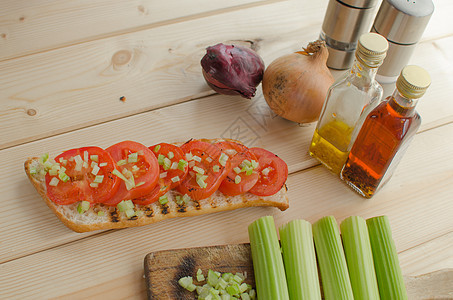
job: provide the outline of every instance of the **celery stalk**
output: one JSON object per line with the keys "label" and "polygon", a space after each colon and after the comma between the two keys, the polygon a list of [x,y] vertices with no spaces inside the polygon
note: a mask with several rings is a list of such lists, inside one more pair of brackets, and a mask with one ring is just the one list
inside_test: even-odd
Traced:
{"label": "celery stalk", "polygon": [[366,222],[362,217],[356,216],[351,216],[343,221],[340,225],[342,240],[354,297],[357,300],[380,299],[374,265],[372,252]]}
{"label": "celery stalk", "polygon": [[407,299],[407,294],[401,269],[399,263],[397,251],[393,240],[389,221],[387,216],[380,216],[378,217],[371,218],[366,221],[368,228],[372,251],[379,290],[381,299]]}
{"label": "celery stalk", "polygon": [[289,297],[282,256],[275,226],[274,220],[272,216],[266,216],[258,219],[249,225],[248,230],[251,248],[257,294],[258,299],[278,299],[280,300],[289,299]]}
{"label": "celery stalk", "polygon": [[320,287],[316,259],[312,230],[312,225],[304,220],[296,219],[280,227],[279,231],[285,269],[289,294],[291,299],[321,299]]}
{"label": "celery stalk", "polygon": [[344,299],[353,299],[353,294],[345,257],[342,246],[341,239],[337,222],[333,216],[329,216],[322,218],[313,224],[313,234],[320,272],[325,299],[333,299],[337,300]]}

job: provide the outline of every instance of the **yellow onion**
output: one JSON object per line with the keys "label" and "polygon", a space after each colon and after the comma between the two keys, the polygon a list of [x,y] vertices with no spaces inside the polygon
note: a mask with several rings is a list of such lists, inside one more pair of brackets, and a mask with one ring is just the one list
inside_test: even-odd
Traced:
{"label": "yellow onion", "polygon": [[328,56],[328,51],[324,41],[319,40],[310,43],[303,50],[280,57],[273,61],[267,68],[264,73],[262,84],[264,98],[271,109],[278,115],[289,120],[300,123],[310,123],[318,120],[319,116],[329,88],[333,84],[334,79],[326,64]]}

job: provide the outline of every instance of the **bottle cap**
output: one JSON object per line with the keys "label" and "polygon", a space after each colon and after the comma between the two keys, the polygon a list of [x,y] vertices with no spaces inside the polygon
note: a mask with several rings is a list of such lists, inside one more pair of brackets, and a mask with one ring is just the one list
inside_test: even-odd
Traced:
{"label": "bottle cap", "polygon": [[404,67],[401,73],[396,82],[396,86],[401,95],[407,98],[416,99],[422,97],[431,83],[431,79],[429,73],[424,69],[418,66],[414,65],[409,65]]}
{"label": "bottle cap", "polygon": [[387,38],[390,42],[407,45],[416,43],[420,40],[434,10],[434,3],[430,0],[384,0],[381,5],[378,12],[373,25],[373,30]]}
{"label": "bottle cap", "polygon": [[356,57],[363,63],[367,65],[372,68],[376,68],[381,65],[386,55],[388,48],[388,43],[386,39],[382,36],[376,33],[367,33],[360,36],[358,45],[356,53]]}

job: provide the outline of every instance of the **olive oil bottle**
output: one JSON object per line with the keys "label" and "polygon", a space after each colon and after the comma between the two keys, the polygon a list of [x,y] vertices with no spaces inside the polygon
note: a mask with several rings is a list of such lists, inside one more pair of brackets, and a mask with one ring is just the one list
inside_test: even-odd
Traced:
{"label": "olive oil bottle", "polygon": [[310,155],[316,158],[332,172],[339,175],[354,141],[354,138],[357,133],[360,126],[359,121],[361,115],[366,113],[378,105],[381,100],[383,93],[383,89],[375,79],[378,67],[381,65],[386,55],[388,47],[388,43],[386,39],[380,35],[375,33],[368,33],[363,35],[359,38],[357,50],[355,54],[355,59],[351,69],[340,78],[330,87],[319,118],[312,140],[309,150]]}

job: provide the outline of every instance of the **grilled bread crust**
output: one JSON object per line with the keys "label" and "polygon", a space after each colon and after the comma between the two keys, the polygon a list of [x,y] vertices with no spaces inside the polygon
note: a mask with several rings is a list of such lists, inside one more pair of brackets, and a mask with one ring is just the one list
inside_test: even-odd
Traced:
{"label": "grilled bread crust", "polygon": [[[190,201],[186,204],[178,205],[175,200],[175,196],[179,194],[172,190],[167,193],[168,202],[162,206],[158,201],[148,205],[135,205],[135,210],[138,214],[129,218],[115,207],[99,204],[92,205],[90,209],[82,214],[78,213],[77,208],[78,203],[67,205],[58,205],[51,201],[47,196],[45,181],[45,177],[42,175],[30,173],[30,169],[33,164],[39,164],[39,157],[33,157],[27,159],[24,164],[25,171],[30,181],[41,196],[47,205],[66,226],[76,232],[83,232],[141,226],[172,218],[194,216],[223,211],[227,211],[245,207],[262,206],[270,206],[285,210],[289,207],[286,184],[283,186],[280,191],[273,195],[264,197],[258,196],[248,193],[236,196],[227,196],[218,191],[208,198],[198,201]],[[214,140],[203,140],[212,142]],[[105,212],[100,214],[97,212]]]}

